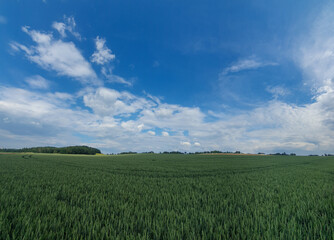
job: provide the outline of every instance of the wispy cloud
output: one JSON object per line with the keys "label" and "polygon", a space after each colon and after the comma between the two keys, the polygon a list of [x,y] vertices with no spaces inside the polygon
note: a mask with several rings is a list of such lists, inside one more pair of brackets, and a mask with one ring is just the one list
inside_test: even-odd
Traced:
{"label": "wispy cloud", "polygon": [[31,88],[40,89],[48,89],[50,85],[50,82],[41,76],[39,75],[34,75],[36,76],[29,77],[24,80],[29,84],[29,85]]}
{"label": "wispy cloud", "polygon": [[113,67],[110,63],[111,61],[115,59],[115,55],[111,53],[113,52],[106,46],[106,40],[98,36],[95,40],[96,49],[95,51],[90,58],[91,62],[95,63],[99,65],[102,65],[101,70],[102,75],[104,76],[107,82],[112,83],[116,83],[123,84],[128,86],[132,86],[132,82],[120,76],[113,74]]}
{"label": "wispy cloud", "polygon": [[272,94],[275,100],[276,99],[280,97],[283,97],[290,94],[290,91],[288,89],[281,86],[268,86],[266,89],[266,91]]}
{"label": "wispy cloud", "polygon": [[76,79],[83,83],[100,84],[100,82],[91,66],[82,55],[73,42],[65,42],[61,40],[56,40],[51,33],[46,33],[34,30],[30,30],[30,28],[26,26],[21,29],[29,35],[36,44],[37,45],[27,46],[14,42],[10,44],[13,49],[17,51],[23,51],[29,60],[36,63],[41,67],[47,70],[52,70],[58,73],[59,75],[71,77]]}
{"label": "wispy cloud", "polygon": [[117,83],[124,84],[128,86],[132,86],[132,82],[128,81],[122,77],[119,76],[112,73],[112,68],[110,67],[102,67],[101,70],[102,75],[107,79],[107,82],[112,83]]}
{"label": "wispy cloud", "polygon": [[1,15],[0,16],[0,24],[6,24],[7,22],[7,18]]}
{"label": "wispy cloud", "polygon": [[322,12],[314,22],[311,30],[308,35],[304,37],[302,41],[298,45],[298,49],[296,52],[296,60],[303,70],[305,76],[310,84],[320,92],[332,91],[334,88],[334,30],[333,32],[334,25],[334,10],[333,12],[334,4],[330,3]]}
{"label": "wispy cloud", "polygon": [[69,32],[79,40],[81,40],[81,36],[79,32],[75,31],[76,25],[76,21],[75,23],[74,17],[68,17],[64,16],[64,21],[62,22],[53,22],[52,27],[58,31],[61,36],[61,37],[65,38],[67,36],[66,32]]}
{"label": "wispy cloud", "polygon": [[266,61],[262,61],[253,56],[245,59],[241,59],[227,67],[221,72],[221,75],[226,75],[230,73],[236,73],[242,71],[248,70],[261,68],[262,67],[279,65],[277,63],[273,62]]}
{"label": "wispy cloud", "polygon": [[96,50],[92,55],[91,57],[91,61],[97,64],[103,65],[104,64],[109,62],[115,58],[115,56],[111,51],[106,45],[106,41],[104,38],[100,38],[98,35],[95,40]]}

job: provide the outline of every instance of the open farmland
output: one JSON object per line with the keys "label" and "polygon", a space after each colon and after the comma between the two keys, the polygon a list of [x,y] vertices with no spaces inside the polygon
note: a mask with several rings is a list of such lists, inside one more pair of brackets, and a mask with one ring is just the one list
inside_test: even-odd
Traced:
{"label": "open farmland", "polygon": [[0,239],[231,239],[334,239],[334,157],[259,156],[187,155],[167,155],[147,154],[108,156],[83,156],[28,154],[0,154]]}

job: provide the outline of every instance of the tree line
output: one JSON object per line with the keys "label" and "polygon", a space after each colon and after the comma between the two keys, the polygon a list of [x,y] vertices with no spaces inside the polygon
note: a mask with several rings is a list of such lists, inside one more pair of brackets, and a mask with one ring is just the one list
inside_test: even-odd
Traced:
{"label": "tree line", "polygon": [[78,146],[58,147],[52,147],[49,146],[45,147],[34,147],[30,148],[12,149],[8,149],[6,148],[0,149],[0,152],[23,152],[42,153],[49,153],[68,154],[81,154],[94,155],[101,152],[99,149],[86,146]]}

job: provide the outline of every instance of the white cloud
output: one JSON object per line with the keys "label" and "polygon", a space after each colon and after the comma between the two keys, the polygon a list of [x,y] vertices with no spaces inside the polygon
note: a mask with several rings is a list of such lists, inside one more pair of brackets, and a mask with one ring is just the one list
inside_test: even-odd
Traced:
{"label": "white cloud", "polygon": [[207,126],[203,126],[205,114],[201,112],[199,108],[195,108],[183,107],[178,105],[174,105],[162,103],[158,105],[152,105],[152,107],[148,108],[142,110],[139,116],[138,121],[143,122],[147,127],[152,128],[170,129],[174,132],[175,131],[179,136],[183,135],[183,131],[190,129],[192,130],[197,129],[203,129],[204,132],[206,127]]}
{"label": "white cloud", "polygon": [[[64,93],[38,93],[16,88],[1,88],[0,89],[0,119],[7,119],[0,123],[0,128],[8,132],[0,139],[0,143],[7,143],[8,137],[25,139],[29,136],[39,135],[44,140],[44,144],[72,144],[81,140],[73,137],[77,133],[88,136],[92,139],[93,145],[102,147],[106,151],[112,151],[116,152],[129,150],[138,151],[153,150],[157,152],[162,151],[182,150],[185,146],[188,151],[198,151],[198,147],[204,150],[241,150],[245,152],[262,152],[291,151],[299,153],[312,152],[329,152],[333,147],[334,138],[333,93],[327,93],[317,97],[316,102],[303,106],[294,106],[275,100],[264,106],[255,109],[238,115],[224,115],[214,122],[208,122],[204,120],[206,115],[197,108],[189,108],[163,103],[157,105],[146,99],[128,93],[105,88],[92,89],[81,94],[86,108],[94,110],[92,112],[79,108],[71,108],[77,101],[74,96]],[[172,136],[166,137],[168,132],[163,130],[161,137],[156,137],[154,141],[147,136],[155,134],[154,128],[168,129],[173,132]],[[125,116],[129,114],[136,114],[128,120],[116,116]],[[58,139],[60,133],[68,137],[64,140]],[[37,137],[31,137],[36,144],[40,143]],[[184,131],[188,131],[188,135],[185,140]]]}
{"label": "white cloud", "polygon": [[155,132],[150,130],[151,131],[146,132],[150,135],[155,136],[157,134]]}
{"label": "white cloud", "polygon": [[281,86],[269,86],[266,88],[266,92],[267,91],[272,94],[275,99],[277,99],[279,97],[283,97],[291,93],[290,92],[288,89]]}
{"label": "white cloud", "polygon": [[78,80],[83,83],[89,83],[97,85],[101,84],[100,80],[98,80],[96,75],[94,71],[89,64],[82,55],[81,53],[76,47],[73,42],[65,42],[61,40],[55,40],[52,34],[48,33],[44,33],[37,31],[33,30],[29,30],[29,27],[23,27],[22,30],[28,34],[37,45],[28,47],[21,44],[14,42],[10,44],[13,49],[17,51],[21,50],[26,53],[27,58],[36,63],[43,68],[47,70],[51,70],[56,71],[59,75],[64,76],[72,77]]}
{"label": "white cloud", "polygon": [[76,24],[74,18],[75,17],[68,17],[64,16],[64,22],[53,22],[52,27],[58,31],[61,36],[61,37],[65,38],[67,36],[66,31],[68,31],[69,32],[79,40],[81,40],[81,36],[76,30],[75,32]]}
{"label": "white cloud", "polygon": [[164,98],[160,97],[153,96],[145,91],[142,92],[146,95],[146,97],[159,105],[161,104],[161,101],[160,100]]}
{"label": "white cloud", "polygon": [[308,36],[304,37],[302,41],[299,44],[296,53],[296,61],[304,71],[305,76],[314,88],[316,88],[320,93],[325,92],[330,89],[334,89],[334,41],[334,32],[333,28],[334,14],[333,8],[334,4],[329,4],[313,23],[313,27]]}
{"label": "white cloud", "polygon": [[113,83],[117,83],[124,84],[130,86],[132,86],[132,83],[119,76],[113,74],[112,72],[112,68],[110,68],[102,67],[101,70],[102,74],[106,77],[107,81],[108,82]]}
{"label": "white cloud", "polygon": [[184,141],[179,143],[183,146],[185,146],[190,147],[191,145],[191,143],[186,141]]}
{"label": "white cloud", "polygon": [[245,59],[242,59],[233,64],[226,68],[221,72],[221,75],[226,75],[232,73],[234,73],[246,70],[255,69],[267,66],[274,66],[278,64],[274,62],[262,61],[260,61],[260,60],[253,56]]}
{"label": "white cloud", "polygon": [[169,133],[165,131],[163,131],[162,134],[162,136],[166,137],[169,136]]}
{"label": "white cloud", "polygon": [[0,24],[6,24],[7,22],[7,21],[6,17],[5,17],[1,15],[0,16]]}
{"label": "white cloud", "polygon": [[97,36],[95,40],[96,50],[92,55],[91,57],[91,61],[97,64],[99,64],[101,65],[109,62],[115,58],[115,56],[111,51],[105,44],[106,40]]}
{"label": "white cloud", "polygon": [[42,89],[48,89],[50,85],[50,82],[41,76],[39,75],[34,75],[36,76],[29,77],[24,80],[29,84],[29,85],[31,88]]}
{"label": "white cloud", "polygon": [[[144,98],[127,92],[106,88],[87,88],[74,95],[57,92],[37,92],[16,88],[0,87],[0,145],[10,147],[21,147],[25,144],[38,145],[60,145],[79,144],[86,141],[75,135],[83,135],[90,139],[89,145],[102,148],[109,152],[154,150],[156,152],[177,150],[198,151],[199,147],[204,150],[215,150],[275,153],[273,152],[320,153],[333,153],[334,145],[334,90],[333,86],[334,72],[334,59],[332,55],[334,43],[334,31],[327,29],[334,29],[334,17],[326,11],[319,18],[309,36],[310,40],[299,44],[299,50],[296,60],[307,77],[313,80],[317,90],[312,103],[299,106],[282,102],[276,99],[287,93],[283,87],[275,86],[266,88],[275,97],[272,101],[247,111],[232,114],[211,112],[206,114],[197,107],[185,107],[180,105],[163,103],[160,99],[147,94]],[[86,74],[75,76],[49,59],[64,59],[47,53],[52,49],[57,50],[56,43],[64,44],[70,49],[78,52],[79,56],[74,59],[84,59],[80,63],[85,60],[73,44],[54,40],[52,34],[24,29],[38,45],[29,47],[14,42],[10,44],[14,50],[25,52],[29,59],[48,69],[54,70],[63,75],[81,78]],[[241,60],[225,70],[225,74],[261,67],[267,64],[255,59],[248,59],[248,61]],[[155,132],[150,129],[166,129],[173,134],[169,135],[167,131],[162,131],[161,136],[151,137]],[[208,114],[216,117],[216,121],[207,122]],[[187,137],[182,133],[188,131]]]}
{"label": "white cloud", "polygon": [[121,115],[127,115],[135,113],[146,108],[150,108],[154,104],[151,102],[143,98],[137,97],[127,92],[120,92],[113,89],[104,88],[100,88],[95,91],[87,93],[83,98],[85,105],[91,108],[97,114],[101,116],[112,115],[110,116]]}
{"label": "white cloud", "polygon": [[126,80],[122,77],[115,75],[107,75],[109,76],[105,76],[107,77],[107,81],[111,83],[119,83],[124,84],[130,86],[132,86],[132,83]]}
{"label": "white cloud", "polygon": [[53,28],[56,29],[63,38],[66,37],[66,31],[65,33],[66,27],[65,23],[59,22],[54,22],[52,25]]}
{"label": "white cloud", "polygon": [[[9,117],[18,122],[24,123],[27,122],[36,122],[41,121],[48,124],[52,123],[59,127],[60,126],[66,126],[72,116],[71,116],[74,111],[66,108],[69,107],[68,101],[72,101],[68,96],[66,99],[62,93],[38,93],[25,90],[17,88],[10,88],[0,87],[0,113],[4,114]],[[79,113],[80,116],[83,113]],[[26,121],[27,118],[30,121]]]}
{"label": "white cloud", "polygon": [[[23,140],[29,138],[31,140],[28,145],[33,146],[35,144],[42,145],[68,144],[81,143],[79,138],[74,136],[78,133],[89,137],[95,141],[89,145],[95,146],[101,146],[112,151],[123,151],[131,149],[136,151],[143,150],[151,144],[154,151],[172,150],[179,145],[180,137],[178,136],[171,140],[158,139],[153,143],[147,138],[147,134],[151,135],[156,132],[141,132],[145,127],[145,123],[140,123],[140,119],[126,121],[114,118],[112,114],[104,113],[101,115],[78,108],[71,109],[72,104],[76,103],[72,96],[65,93],[38,93],[16,88],[0,88],[0,118],[6,118],[10,119],[12,125],[0,126],[5,131],[0,140],[1,144],[10,147],[8,139],[18,139],[15,146],[18,147],[18,144],[24,144]],[[101,94],[108,97],[103,99],[108,101],[115,96],[122,97],[128,94],[127,98],[135,101],[141,98],[125,93],[115,92],[111,89],[104,89],[108,91]],[[90,92],[85,92],[83,97],[90,94]],[[151,108],[155,106],[151,105],[147,106]],[[10,127],[15,125],[14,129]],[[118,111],[124,112],[122,109]],[[14,140],[10,143],[16,142]],[[34,137],[35,135],[40,137]]]}
{"label": "white cloud", "polygon": [[139,124],[137,127],[140,132],[144,127],[144,124]]}
{"label": "white cloud", "polygon": [[29,48],[23,45],[16,42],[13,42],[9,43],[9,44],[13,51],[14,50],[16,52],[22,51],[21,50],[27,54],[28,54],[28,55],[33,53]]}

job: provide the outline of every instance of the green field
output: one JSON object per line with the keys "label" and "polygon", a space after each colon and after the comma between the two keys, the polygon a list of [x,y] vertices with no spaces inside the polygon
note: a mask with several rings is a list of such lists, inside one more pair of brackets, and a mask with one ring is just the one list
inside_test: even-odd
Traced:
{"label": "green field", "polygon": [[0,154],[0,239],[334,239],[334,157],[256,156],[186,155],[167,155],[147,154],[108,156],[84,156],[25,154]]}

